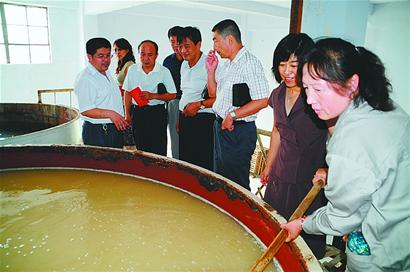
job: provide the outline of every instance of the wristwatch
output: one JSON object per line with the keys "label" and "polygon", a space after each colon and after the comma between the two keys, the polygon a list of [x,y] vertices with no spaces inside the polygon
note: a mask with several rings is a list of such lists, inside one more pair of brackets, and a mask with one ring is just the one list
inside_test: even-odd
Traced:
{"label": "wristwatch", "polygon": [[200,108],[199,109],[201,110],[206,108],[204,104],[203,105],[203,101],[201,101],[200,104]]}
{"label": "wristwatch", "polygon": [[230,113],[229,111],[229,114],[234,121],[237,119],[237,115],[236,115],[235,111],[231,111]]}

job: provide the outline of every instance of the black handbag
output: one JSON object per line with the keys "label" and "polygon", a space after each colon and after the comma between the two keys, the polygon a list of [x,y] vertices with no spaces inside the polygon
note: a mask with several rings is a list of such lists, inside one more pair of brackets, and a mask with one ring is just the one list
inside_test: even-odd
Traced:
{"label": "black handbag", "polygon": [[159,83],[157,86],[157,93],[160,94],[166,94],[167,92],[165,85],[163,83]]}

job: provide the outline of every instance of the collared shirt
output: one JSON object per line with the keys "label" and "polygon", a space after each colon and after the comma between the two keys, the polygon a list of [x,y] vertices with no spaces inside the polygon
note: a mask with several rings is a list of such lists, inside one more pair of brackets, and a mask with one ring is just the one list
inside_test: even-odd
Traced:
{"label": "collared shirt", "polygon": [[177,99],[180,99],[181,95],[182,95],[181,90],[181,85],[180,87],[181,81],[181,77],[180,73],[181,65],[183,61],[183,59],[180,60],[177,58],[175,53],[173,53],[165,58],[163,62],[163,66],[169,69],[171,73],[172,77],[174,81],[177,93]]}
{"label": "collared shirt", "polygon": [[[216,78],[217,86],[216,99],[213,105],[213,109],[216,114],[223,118],[231,111],[240,107],[233,107],[233,98],[232,90],[233,84],[246,83],[249,89],[251,99],[256,100],[266,98],[269,96],[268,82],[266,78],[260,61],[253,55],[243,47],[237,54],[233,61],[227,60],[220,68],[219,66],[216,72]],[[256,120],[257,113],[253,114],[237,120],[244,120],[248,122]]]}
{"label": "collared shirt", "polygon": [[[139,86],[144,91],[148,91],[152,93],[157,93],[157,87],[159,83],[163,83],[165,86],[168,93],[176,93],[175,85],[171,75],[170,71],[159,63],[155,63],[154,69],[147,74],[143,71],[141,64],[137,64],[133,65],[129,68],[123,85],[123,89],[128,92]],[[148,105],[152,106],[166,103],[161,100],[151,99]],[[133,104],[136,104],[134,100],[132,100]]]}
{"label": "collared shirt", "polygon": [[[183,111],[186,105],[189,103],[205,100],[202,96],[203,91],[207,83],[207,72],[205,66],[206,56],[201,52],[201,56],[198,61],[194,66],[190,67],[188,61],[184,61],[181,66],[181,82],[182,96],[179,105],[179,110]],[[206,108],[198,111],[199,112],[204,112],[213,113],[213,110],[210,108]]]}
{"label": "collared shirt", "polygon": [[[122,116],[124,116],[123,104],[120,91],[117,83],[107,71],[104,77],[94,66],[89,63],[79,74],[74,85],[74,91],[77,96],[80,113],[92,109],[97,108],[101,109],[112,110],[118,113]],[[112,123],[111,119],[107,118],[101,118],[97,119],[81,115],[83,119],[94,124]]]}
{"label": "collared shirt", "polygon": [[387,112],[375,110],[366,102],[362,102],[356,107],[352,101],[347,109],[340,115],[328,144],[326,159],[329,169],[325,191],[326,197],[329,201],[327,206],[321,208],[307,218],[303,225],[305,232],[314,234],[323,233],[331,235],[344,235],[356,230],[361,230],[370,248],[371,256],[358,256],[360,262],[372,265],[371,271],[410,271],[410,249],[409,245],[410,229],[410,118],[397,104],[395,110]]}

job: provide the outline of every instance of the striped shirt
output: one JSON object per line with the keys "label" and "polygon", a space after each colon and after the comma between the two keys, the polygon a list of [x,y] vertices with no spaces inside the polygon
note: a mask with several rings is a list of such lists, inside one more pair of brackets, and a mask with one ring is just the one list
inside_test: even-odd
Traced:
{"label": "striped shirt", "polygon": [[[253,100],[268,98],[269,92],[268,82],[266,78],[260,61],[253,55],[243,47],[236,55],[233,61],[228,60],[221,66],[219,66],[216,72],[216,80],[217,84],[216,99],[213,105],[213,109],[216,114],[223,118],[231,111],[240,108],[233,106],[233,97],[232,90],[233,84],[244,83],[248,85],[251,98]],[[257,113],[238,119],[248,122],[254,121],[257,117]]]}

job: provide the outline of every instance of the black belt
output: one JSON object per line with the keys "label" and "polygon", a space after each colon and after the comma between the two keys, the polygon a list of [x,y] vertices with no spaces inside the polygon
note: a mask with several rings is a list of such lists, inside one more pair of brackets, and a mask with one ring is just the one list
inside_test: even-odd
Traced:
{"label": "black belt", "polygon": [[89,126],[90,126],[101,129],[105,132],[106,135],[108,135],[109,131],[116,130],[115,124],[111,123],[99,123],[95,124],[85,120],[84,125]]}
{"label": "black belt", "polygon": [[133,105],[134,110],[135,109],[148,110],[152,110],[161,108],[165,108],[165,104],[159,104],[157,105],[146,105],[142,107],[140,107],[137,105]]}
{"label": "black belt", "polygon": [[[252,122],[247,122],[243,120],[235,120],[237,121],[233,121],[233,125],[237,125],[250,123]],[[222,123],[224,119],[218,115],[216,115],[216,119],[215,119],[219,124],[223,124]]]}

